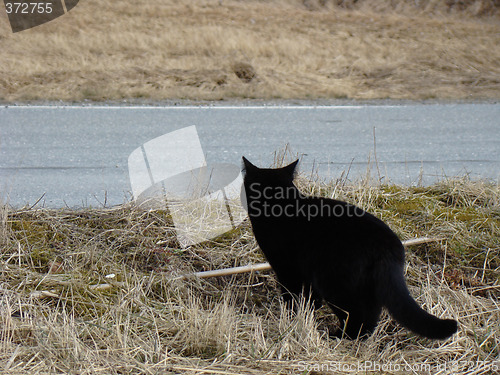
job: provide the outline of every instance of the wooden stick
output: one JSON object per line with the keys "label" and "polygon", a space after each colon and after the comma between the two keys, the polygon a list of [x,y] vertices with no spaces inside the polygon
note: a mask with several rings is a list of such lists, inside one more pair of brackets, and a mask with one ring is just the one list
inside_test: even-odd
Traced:
{"label": "wooden stick", "polygon": [[408,247],[426,243],[433,242],[443,241],[445,239],[443,238],[442,238],[422,237],[417,238],[408,240],[402,241],[402,243],[404,247]]}
{"label": "wooden stick", "polygon": [[53,291],[35,291],[31,293],[31,297],[36,298],[44,298],[49,297],[54,298],[58,298],[59,296],[58,294],[54,293],[54,289]]}
{"label": "wooden stick", "polygon": [[[185,279],[193,277],[204,278],[216,277],[251,272],[269,270],[272,268],[269,263],[265,262],[266,263],[261,263],[244,266],[214,270],[199,272],[183,275],[178,278]],[[407,247],[431,242],[436,242],[442,240],[441,238],[420,237],[418,238],[402,241],[403,246]]]}
{"label": "wooden stick", "polygon": [[266,263],[261,263],[244,266],[215,270],[198,272],[181,276],[183,278],[188,278],[192,277],[205,278],[222,276],[243,273],[268,270],[272,268],[269,263],[265,262]]}
{"label": "wooden stick", "polygon": [[[214,270],[198,272],[182,275],[173,279],[187,279],[195,277],[198,278],[204,278],[217,277],[252,272],[269,270],[272,268],[268,262],[261,263],[244,266]],[[440,238],[421,237],[409,240],[402,241],[403,246],[407,247],[432,242],[443,240]],[[98,284],[89,286],[91,290],[101,291],[108,290],[114,287],[123,286],[125,283],[117,283],[110,284]],[[45,298],[47,297],[56,298],[60,295],[53,293],[55,291],[36,291],[30,294],[31,296],[37,298]]]}
{"label": "wooden stick", "polygon": [[108,290],[114,287],[120,287],[125,285],[125,283],[123,282],[116,282],[112,284],[105,284],[89,285],[90,289],[100,291]]}

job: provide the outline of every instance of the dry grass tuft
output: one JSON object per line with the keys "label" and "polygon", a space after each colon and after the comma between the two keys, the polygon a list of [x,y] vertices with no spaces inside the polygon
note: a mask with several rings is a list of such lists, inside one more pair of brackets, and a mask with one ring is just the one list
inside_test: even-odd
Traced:
{"label": "dry grass tuft", "polygon": [[[70,210],[28,209],[12,210],[4,206],[0,212],[1,223],[0,330],[0,364],[7,373],[130,373],[215,374],[360,373],[438,373],[449,374],[492,373],[500,354],[500,246],[499,185],[461,180],[446,181],[429,187],[374,186],[362,181],[357,185],[343,180],[332,183],[312,182],[299,175],[297,182],[304,192],[336,197],[356,203],[382,217],[405,239],[423,235],[442,237],[444,241],[411,248],[408,252],[407,279],[413,295],[424,308],[439,316],[456,318],[460,323],[459,332],[448,340],[441,342],[422,339],[403,329],[385,315],[373,336],[364,342],[330,339],[328,333],[337,322],[326,307],[314,312],[302,300],[295,313],[284,308],[272,271],[207,279],[179,279],[174,276],[190,272],[244,265],[263,261],[247,222],[239,228],[212,241],[183,249],[178,246],[172,222],[166,212],[142,210],[130,205],[104,209]],[[103,283],[115,286],[102,288]]]}
{"label": "dry grass tuft", "polygon": [[[215,100],[231,98],[294,98],[309,99],[322,98],[467,99],[498,98],[500,90],[500,30],[498,2],[493,0],[443,1],[430,0],[397,2],[385,0],[368,1],[286,0],[255,1],[215,0],[191,0],[182,2],[167,0],[153,2],[124,0],[118,3],[104,4],[100,1],[90,0],[79,3],[69,14],[52,22],[12,35],[5,12],[0,15],[0,101],[35,100],[99,100],[141,99],[148,100],[175,99]],[[234,70],[234,65],[242,60],[246,68]]]}

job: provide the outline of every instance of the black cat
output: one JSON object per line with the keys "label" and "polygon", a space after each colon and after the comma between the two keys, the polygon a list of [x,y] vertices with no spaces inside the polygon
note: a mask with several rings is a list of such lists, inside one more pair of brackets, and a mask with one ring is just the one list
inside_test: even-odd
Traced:
{"label": "black cat", "polygon": [[293,183],[297,161],[278,169],[265,169],[256,167],[243,157],[244,167],[244,189],[249,216],[256,240],[275,272],[284,292],[284,297],[288,302],[295,295],[304,293],[318,308],[325,300],[341,321],[342,328],[333,335],[340,337],[346,336],[352,339],[369,335],[375,329],[382,307],[386,307],[394,319],[407,328],[419,335],[434,339],[445,339],[457,331],[457,321],[449,319],[439,319],[420,308],[408,291],[404,277],[404,247],[396,235],[383,221],[355,206],[344,202],[326,198],[304,196]]}

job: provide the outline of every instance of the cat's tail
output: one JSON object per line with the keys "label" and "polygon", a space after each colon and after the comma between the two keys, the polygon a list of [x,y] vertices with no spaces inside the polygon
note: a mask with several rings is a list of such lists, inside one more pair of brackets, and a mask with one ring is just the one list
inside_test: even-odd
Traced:
{"label": "cat's tail", "polygon": [[402,325],[412,331],[422,336],[433,339],[445,339],[454,334],[457,330],[457,321],[450,319],[440,319],[424,311],[411,296],[405,282],[402,270],[397,267],[397,269],[392,269],[384,275],[390,279],[382,292],[384,296],[385,305],[392,317]]}

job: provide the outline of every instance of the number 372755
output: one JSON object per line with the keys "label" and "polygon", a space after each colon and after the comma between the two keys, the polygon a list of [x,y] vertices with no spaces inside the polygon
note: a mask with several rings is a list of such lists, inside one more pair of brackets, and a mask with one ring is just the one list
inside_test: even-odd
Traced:
{"label": "number 372755", "polygon": [[13,14],[48,14],[52,13],[52,4],[49,2],[44,3],[30,2],[5,2],[7,14],[15,13]]}

